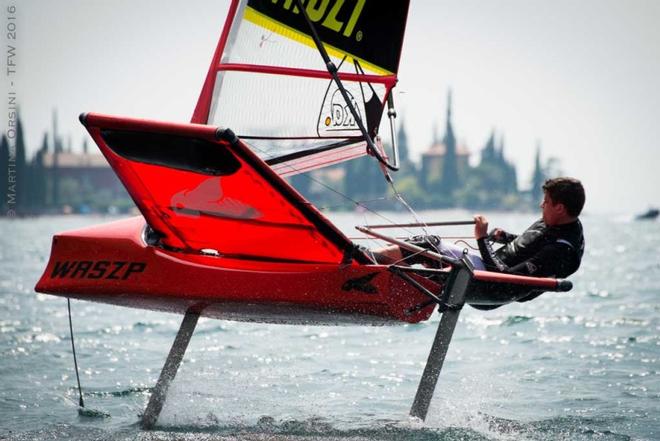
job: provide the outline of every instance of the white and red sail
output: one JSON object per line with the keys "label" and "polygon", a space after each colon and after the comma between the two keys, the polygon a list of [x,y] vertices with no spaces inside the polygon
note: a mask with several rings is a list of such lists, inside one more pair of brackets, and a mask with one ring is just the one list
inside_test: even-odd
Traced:
{"label": "white and red sail", "polygon": [[[291,175],[366,155],[366,143],[341,93],[329,74],[310,34],[310,29],[294,0],[234,0],[191,122],[229,127],[281,176]],[[374,0],[307,0],[304,7],[331,59],[338,68],[339,76],[370,136],[376,135],[386,99],[395,85],[408,8],[408,1],[381,2]]]}
{"label": "white and red sail", "polygon": [[[89,114],[81,119],[152,229],[158,233],[162,246],[194,253],[213,250],[224,256],[289,262],[340,263],[353,259],[363,263],[368,260],[359,252],[355,252],[352,242],[288,184],[283,177],[367,154],[365,139],[309,34],[310,28],[291,0],[242,0],[233,2],[191,124],[180,124]],[[386,99],[394,85],[408,3],[383,4],[374,0],[323,0],[306,2],[306,11],[333,61],[339,68],[339,75],[371,137],[376,133]]]}

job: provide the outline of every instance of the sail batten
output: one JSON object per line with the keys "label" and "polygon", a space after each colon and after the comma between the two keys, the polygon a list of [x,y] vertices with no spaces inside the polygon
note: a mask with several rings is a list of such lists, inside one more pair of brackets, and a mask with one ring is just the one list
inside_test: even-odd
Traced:
{"label": "sail batten", "polygon": [[[328,79],[332,79],[331,74],[326,70],[318,70],[261,65],[230,63],[226,63],[218,66],[217,71],[231,71],[254,72],[273,74]],[[378,83],[393,87],[397,80],[396,76],[391,74],[381,76],[377,75],[359,74],[347,72],[339,72],[338,75],[342,81],[348,81],[368,83]]]}

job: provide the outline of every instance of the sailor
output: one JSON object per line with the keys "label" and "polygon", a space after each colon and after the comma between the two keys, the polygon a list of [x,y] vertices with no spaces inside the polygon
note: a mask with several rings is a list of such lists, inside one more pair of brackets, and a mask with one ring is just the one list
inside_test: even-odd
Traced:
{"label": "sailor", "polygon": [[[574,273],[579,268],[584,250],[584,241],[582,225],[578,218],[584,205],[585,199],[584,189],[580,181],[573,178],[561,177],[546,181],[543,186],[544,198],[541,204],[542,217],[518,237],[496,228],[487,236],[488,222],[484,216],[475,216],[475,237],[478,243],[480,253],[486,268],[492,271],[526,275],[564,278]],[[504,244],[497,251],[493,250],[491,242]]]}
{"label": "sailor", "polygon": [[[488,233],[488,219],[482,215],[475,215],[474,235],[479,247],[479,256],[473,253],[467,254],[476,269],[485,269],[491,271],[540,277],[553,277],[564,278],[575,272],[579,268],[584,249],[583,229],[579,217],[585,202],[585,192],[580,180],[567,177],[560,177],[548,180],[543,184],[544,198],[540,206],[542,210],[542,217],[521,234],[517,236],[498,228]],[[451,244],[446,244],[436,236],[417,236],[410,242],[430,250],[454,257],[460,257],[463,252],[461,248]],[[380,262],[399,261],[403,259],[411,264],[416,263],[431,264],[428,258],[411,253],[398,247],[389,247],[376,252]],[[504,245],[495,251],[491,243],[498,243]]]}

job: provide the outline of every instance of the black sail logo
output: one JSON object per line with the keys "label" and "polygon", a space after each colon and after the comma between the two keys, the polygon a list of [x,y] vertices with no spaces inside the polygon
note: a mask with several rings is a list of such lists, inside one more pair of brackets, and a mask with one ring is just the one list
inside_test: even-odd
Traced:
{"label": "black sail logo", "polygon": [[[409,0],[398,0],[389,2],[373,0],[303,0],[305,10],[326,48],[332,48],[335,56],[341,59],[344,55],[361,60],[362,64],[374,66],[380,74],[397,72],[408,8]],[[310,29],[297,5],[297,0],[248,0],[245,15],[247,20],[290,38],[297,39],[301,36],[310,39]],[[306,43],[313,46],[310,40]]]}
{"label": "black sail logo", "polygon": [[[346,135],[354,135],[359,136],[360,132],[355,118],[339,89],[335,89],[332,92],[328,91],[321,110],[317,127],[319,136],[330,136],[339,134]],[[360,111],[361,107],[350,92],[347,91],[348,96],[360,119],[362,115]]]}
{"label": "black sail logo", "polygon": [[[338,130],[353,129],[357,129],[358,127],[348,104],[346,104],[340,91],[336,90],[332,95],[331,104],[332,113],[330,124],[328,124],[326,120],[326,126],[329,125],[334,129]],[[357,102],[351,94],[347,92],[354,108],[357,112],[360,118]]]}
{"label": "black sail logo", "polygon": [[[362,13],[366,0],[357,0],[354,2],[343,0],[336,0],[332,2],[329,0],[308,0],[303,2],[307,14],[311,21],[317,23],[326,28],[341,34],[346,37],[351,37],[355,29],[356,24]],[[295,0],[271,0],[271,3],[278,6],[286,11],[290,11],[294,14],[300,14],[300,11]],[[249,2],[250,6],[258,2]]]}

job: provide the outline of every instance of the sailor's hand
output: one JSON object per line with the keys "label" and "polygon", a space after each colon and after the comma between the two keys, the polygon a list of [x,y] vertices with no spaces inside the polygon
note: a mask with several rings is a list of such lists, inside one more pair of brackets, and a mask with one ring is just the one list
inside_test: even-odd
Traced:
{"label": "sailor's hand", "polygon": [[487,237],[488,225],[488,221],[486,217],[482,215],[475,215],[474,218],[475,224],[474,231],[475,239],[479,239],[482,238]]}
{"label": "sailor's hand", "polygon": [[500,228],[496,228],[492,230],[491,231],[488,235],[489,240],[492,240],[497,242],[503,240],[506,234],[504,230]]}

